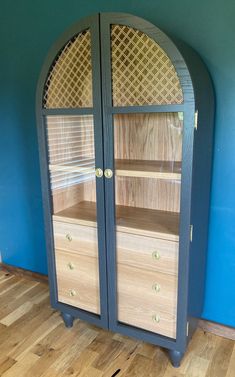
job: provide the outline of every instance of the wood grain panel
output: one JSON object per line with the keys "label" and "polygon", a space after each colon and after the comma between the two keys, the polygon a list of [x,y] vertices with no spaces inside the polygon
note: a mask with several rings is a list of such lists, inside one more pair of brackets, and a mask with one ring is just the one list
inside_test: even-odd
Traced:
{"label": "wood grain panel", "polygon": [[124,177],[117,176],[115,180],[115,196],[116,204],[119,205],[135,207],[146,208],[153,210],[157,210],[173,212],[180,212],[180,197],[181,185],[179,180],[168,180],[148,178]]}
{"label": "wood grain panel", "polygon": [[115,159],[129,159],[144,160],[167,161],[182,161],[182,133],[183,121],[179,119],[178,113],[139,113],[137,114],[114,114],[114,131],[115,153]]}
{"label": "wood grain panel", "polygon": [[[58,292],[58,297],[59,301],[94,313],[100,313],[99,283],[98,259],[93,257],[81,255],[69,252],[67,251],[57,250],[55,251],[56,263],[56,269]],[[72,263],[73,268],[71,271],[70,267]],[[74,293],[74,296],[70,295]]]}
{"label": "wood grain panel", "polygon": [[[117,279],[118,315],[118,321],[129,324],[170,337],[175,338],[176,334],[177,285],[177,277],[175,276],[127,266],[120,263],[117,266]],[[156,285],[158,285],[160,289],[156,291]],[[155,318],[159,318],[159,322],[155,322]]]}
{"label": "wood grain panel", "polygon": [[59,222],[60,221],[53,221],[55,249],[69,250],[67,251],[78,253],[82,255],[94,257],[98,257],[98,252],[97,229],[94,227],[90,227],[76,224]]}
{"label": "wood grain panel", "polygon": [[126,265],[132,266],[146,270],[158,271],[163,273],[176,275],[178,272],[178,242],[174,242],[153,238],[136,235],[125,233],[117,232],[116,238],[117,246],[117,262]]}

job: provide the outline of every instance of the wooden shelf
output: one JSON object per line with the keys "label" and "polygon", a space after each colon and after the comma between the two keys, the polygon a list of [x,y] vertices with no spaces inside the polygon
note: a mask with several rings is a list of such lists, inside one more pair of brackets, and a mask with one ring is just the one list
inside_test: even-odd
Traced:
{"label": "wooden shelf", "polygon": [[[170,212],[140,208],[125,206],[116,206],[117,224],[117,231],[118,231],[161,238],[175,241],[179,240],[178,232],[179,226],[179,214],[174,212]],[[96,226],[96,203],[94,202],[83,201],[78,204],[68,208],[53,215],[53,220],[61,221],[83,225]]]}
{"label": "wooden shelf", "polygon": [[[165,161],[136,160],[126,160],[116,159],[115,162],[115,172],[116,176],[133,177],[153,178],[175,180],[181,180],[181,162]],[[49,164],[49,170],[53,172],[57,172],[61,171],[63,172],[80,173],[84,173],[95,174],[94,161],[95,160],[88,160],[88,162],[82,166],[78,164],[73,163],[61,164]]]}
{"label": "wooden shelf", "polygon": [[115,162],[115,172],[117,176],[136,177],[156,178],[161,179],[172,179],[177,180],[181,179],[181,162],[169,161],[163,161],[141,160],[136,160],[117,159]]}

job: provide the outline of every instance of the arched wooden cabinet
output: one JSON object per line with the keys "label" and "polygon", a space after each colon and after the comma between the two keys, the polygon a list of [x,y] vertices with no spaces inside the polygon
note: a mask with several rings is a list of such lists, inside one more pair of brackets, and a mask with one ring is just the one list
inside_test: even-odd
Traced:
{"label": "arched wooden cabinet", "polygon": [[173,365],[178,366],[202,312],[208,223],[213,124],[213,91],[209,76],[200,59],[191,49],[177,42],[177,47],[160,29],[137,17],[125,14],[106,13],[87,18],[71,28],[52,48],[42,70],[37,91],[37,112],[46,231],[51,298],[52,306],[61,311],[66,325],[72,327],[73,319],[77,317],[103,327],[168,348]]}

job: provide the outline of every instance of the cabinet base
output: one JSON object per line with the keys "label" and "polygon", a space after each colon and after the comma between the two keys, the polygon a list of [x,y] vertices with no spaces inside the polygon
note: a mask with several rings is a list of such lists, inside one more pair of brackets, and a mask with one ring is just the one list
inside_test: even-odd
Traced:
{"label": "cabinet base", "polygon": [[168,350],[169,357],[173,366],[173,367],[177,368],[180,367],[180,363],[184,355],[182,352],[174,350]]}
{"label": "cabinet base", "polygon": [[67,313],[61,312],[61,315],[64,321],[66,327],[69,328],[73,327],[73,325],[74,317],[71,315]]}

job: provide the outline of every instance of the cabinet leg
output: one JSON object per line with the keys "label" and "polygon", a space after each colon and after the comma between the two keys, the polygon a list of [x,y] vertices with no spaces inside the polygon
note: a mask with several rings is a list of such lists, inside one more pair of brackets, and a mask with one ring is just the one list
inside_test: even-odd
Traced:
{"label": "cabinet leg", "polygon": [[61,312],[61,315],[64,321],[66,327],[69,328],[73,327],[73,325],[74,317],[71,315],[67,313]]}
{"label": "cabinet leg", "polygon": [[178,368],[180,365],[180,363],[184,355],[182,352],[174,350],[168,350],[169,355],[171,362],[173,366],[173,367]]}

